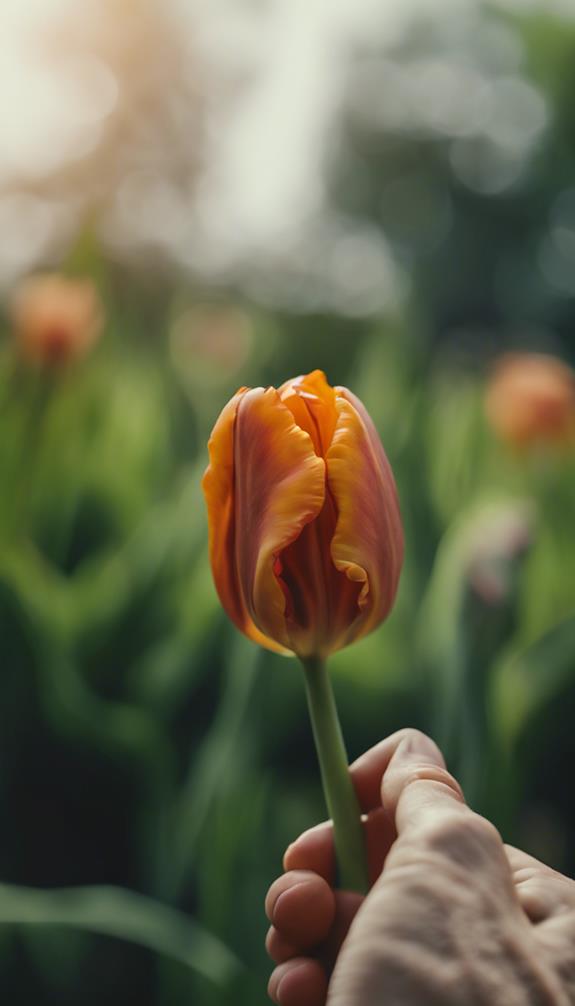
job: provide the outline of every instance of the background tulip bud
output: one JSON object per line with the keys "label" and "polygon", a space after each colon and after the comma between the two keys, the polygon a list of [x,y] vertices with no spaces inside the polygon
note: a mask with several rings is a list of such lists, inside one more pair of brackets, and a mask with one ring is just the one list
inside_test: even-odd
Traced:
{"label": "background tulip bud", "polygon": [[90,279],[70,279],[58,274],[43,274],[24,280],[15,291],[10,306],[10,312],[15,336],[21,355],[30,362],[49,367],[59,367],[85,355],[97,340],[101,332],[103,323],[103,310],[96,288]]}
{"label": "background tulip bud", "polygon": [[361,402],[344,387],[331,388],[320,370],[273,388],[240,389],[225,407],[217,421],[209,442],[210,461],[203,484],[208,510],[211,566],[219,596],[228,615],[248,637],[272,649],[321,658],[372,631],[387,615],[395,598],[403,556],[403,535],[394,477],[373,423]]}
{"label": "background tulip bud", "polygon": [[542,354],[516,353],[505,355],[497,365],[488,388],[485,405],[487,417],[492,427],[500,438],[516,448],[528,448],[537,444],[558,445],[575,444],[575,374],[568,366],[556,358]]}

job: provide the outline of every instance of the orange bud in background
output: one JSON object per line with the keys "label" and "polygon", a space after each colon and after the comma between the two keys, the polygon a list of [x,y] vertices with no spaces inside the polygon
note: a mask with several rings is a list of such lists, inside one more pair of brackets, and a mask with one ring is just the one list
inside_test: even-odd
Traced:
{"label": "orange bud in background", "polygon": [[211,565],[218,594],[228,615],[249,638],[272,650],[322,658],[374,630],[390,612],[396,593],[403,557],[403,534],[394,477],[373,423],[361,402],[344,387],[331,388],[320,370],[273,388],[240,389],[222,411],[209,440],[210,463],[202,482],[208,510]]}
{"label": "orange bud in background", "polygon": [[571,369],[557,358],[543,354],[516,353],[503,356],[498,363],[488,386],[485,403],[486,416],[495,433],[504,441],[516,448],[527,448],[540,444],[561,446],[575,443],[575,375]]}
{"label": "orange bud in background", "polygon": [[23,280],[14,293],[10,305],[10,314],[16,339],[21,355],[30,362],[53,368],[58,368],[87,354],[99,337],[103,324],[103,309],[97,290],[90,279],[70,279],[58,274],[43,274]]}

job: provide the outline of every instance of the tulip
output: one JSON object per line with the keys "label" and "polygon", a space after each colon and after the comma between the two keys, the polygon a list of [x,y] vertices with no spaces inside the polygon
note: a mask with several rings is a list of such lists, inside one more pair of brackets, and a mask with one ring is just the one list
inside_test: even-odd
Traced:
{"label": "tulip", "polygon": [[251,639],[273,650],[323,658],[376,628],[388,614],[396,594],[403,554],[403,538],[396,489],[391,469],[371,419],[360,401],[346,388],[330,388],[322,372],[316,371],[275,388],[240,389],[222,411],[209,441],[210,463],[203,482],[208,511],[212,572],[223,607],[236,625]]}
{"label": "tulip", "polygon": [[515,353],[502,356],[496,367],[488,387],[485,402],[486,415],[490,424],[500,439],[519,450],[541,445],[557,447],[575,444],[575,375],[569,367],[558,359],[548,355],[531,353]]}
{"label": "tulip", "polygon": [[9,306],[14,333],[20,353],[27,361],[55,370],[87,354],[101,333],[103,322],[103,310],[96,288],[90,279],[69,279],[62,275],[48,273],[27,278],[16,288]]}
{"label": "tulip", "polygon": [[347,388],[331,387],[320,370],[273,388],[240,389],[222,411],[209,442],[210,464],[202,481],[208,509],[210,557],[216,587],[224,609],[239,629],[256,642],[278,652],[297,655],[304,665],[308,699],[328,806],[333,819],[342,878],[357,889],[365,886],[365,871],[356,869],[363,841],[331,687],[325,669],[325,657],[375,629],[389,613],[396,594],[403,556],[403,535],[394,477],[375,428],[362,403]]}

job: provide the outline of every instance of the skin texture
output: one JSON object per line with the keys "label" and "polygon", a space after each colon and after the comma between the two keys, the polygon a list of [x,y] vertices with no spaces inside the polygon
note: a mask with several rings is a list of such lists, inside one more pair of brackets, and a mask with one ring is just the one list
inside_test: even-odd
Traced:
{"label": "skin texture", "polygon": [[331,827],[328,822],[306,832],[289,847],[284,858],[285,873],[271,885],[265,902],[271,925],[265,946],[276,965],[268,989],[271,999],[282,1006],[426,1006],[568,1006],[575,1003],[575,883],[517,849],[504,845],[494,825],[467,808],[459,784],[447,771],[441,752],[426,735],[410,729],[396,733],[363,755],[350,769],[364,818],[372,887],[367,897],[333,889],[335,866]]}

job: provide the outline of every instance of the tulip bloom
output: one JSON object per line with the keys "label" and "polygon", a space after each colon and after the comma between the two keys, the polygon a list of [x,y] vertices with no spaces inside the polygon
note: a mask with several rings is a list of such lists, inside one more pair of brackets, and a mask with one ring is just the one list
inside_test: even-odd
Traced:
{"label": "tulip bloom", "polygon": [[47,273],[26,279],[16,289],[10,305],[10,312],[15,336],[21,355],[30,362],[50,368],[58,368],[86,354],[92,347],[101,333],[103,322],[103,310],[96,288],[90,279],[70,279],[60,275]]}
{"label": "tulip bloom", "polygon": [[330,386],[320,370],[273,388],[240,389],[220,413],[209,442],[210,464],[202,481],[208,509],[211,566],[221,602],[231,619],[250,639],[273,650],[321,659],[375,629],[391,610],[397,588],[403,558],[403,535],[394,477],[375,428],[362,403],[347,388]]}
{"label": "tulip bloom", "polygon": [[493,429],[501,439],[516,449],[525,449],[537,445],[564,446],[575,443],[575,375],[569,367],[558,359],[543,354],[516,353],[503,356],[497,365],[487,390],[485,403],[486,415]]}

